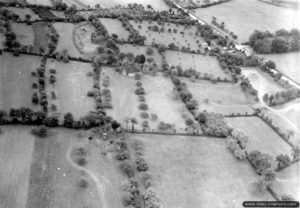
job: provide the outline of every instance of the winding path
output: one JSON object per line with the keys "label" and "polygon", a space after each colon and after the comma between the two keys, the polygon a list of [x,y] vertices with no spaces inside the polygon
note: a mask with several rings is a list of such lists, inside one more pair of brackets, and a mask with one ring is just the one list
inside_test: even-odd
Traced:
{"label": "winding path", "polygon": [[88,169],[84,167],[80,166],[73,161],[71,157],[71,152],[73,148],[73,145],[70,145],[69,149],[67,150],[66,157],[67,161],[75,168],[79,170],[83,171],[89,175],[94,181],[96,184],[99,194],[101,201],[100,205],[98,206],[101,208],[107,208],[107,205],[105,199],[104,189],[105,189],[103,185],[99,179],[93,172]]}

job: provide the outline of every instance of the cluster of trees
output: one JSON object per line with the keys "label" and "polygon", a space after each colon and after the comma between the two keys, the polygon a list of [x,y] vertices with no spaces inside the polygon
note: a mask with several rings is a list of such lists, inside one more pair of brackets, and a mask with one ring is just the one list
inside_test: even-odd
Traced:
{"label": "cluster of trees", "polygon": [[49,40],[48,44],[49,54],[52,54],[55,50],[57,46],[59,38],[59,35],[54,26],[50,23],[48,25],[49,29],[48,36]]}
{"label": "cluster of trees", "polygon": [[223,115],[211,112],[204,111],[195,116],[195,120],[197,120],[201,127],[204,134],[209,136],[224,137],[228,137],[230,134],[232,130],[227,124]]}
{"label": "cluster of trees", "polygon": [[[236,66],[234,67],[240,66],[249,67],[253,67],[260,66],[260,59],[257,57],[253,55],[249,56],[245,56],[239,53],[234,53],[224,52],[226,53],[222,53],[218,58],[221,66],[226,68],[227,67],[231,67]],[[231,72],[233,73],[235,72],[239,74],[240,70],[236,71],[234,70],[237,70],[237,68],[232,68],[233,71]]]}
{"label": "cluster of trees", "polygon": [[253,150],[255,151],[251,151],[248,155],[248,159],[249,159],[251,163],[259,174],[264,174],[262,173],[268,169],[274,169],[275,167],[276,162],[275,161],[270,155],[263,153],[257,150]]}
{"label": "cluster of trees", "polygon": [[36,127],[32,128],[31,133],[36,136],[42,138],[43,138],[47,137],[49,133],[47,128],[44,126],[38,126],[40,127]]}
{"label": "cluster of trees", "polygon": [[214,25],[215,25],[226,32],[229,32],[229,35],[234,39],[237,39],[238,38],[237,35],[232,32],[232,31],[230,32],[226,29],[225,28],[225,23],[223,22],[219,23],[217,22],[217,18],[214,16],[213,15],[211,23]]}
{"label": "cluster of trees", "polygon": [[134,44],[143,45],[144,45],[144,43],[146,39],[146,37],[145,36],[141,36],[138,30],[134,29],[134,28],[129,22],[127,18],[121,18],[122,26],[130,33],[127,41],[130,43]]}
{"label": "cluster of trees", "polygon": [[174,75],[174,76],[171,77],[173,84],[174,84],[177,91],[181,99],[184,103],[188,110],[194,115],[194,111],[198,108],[198,102],[194,99],[193,98],[192,94],[188,91],[186,83],[185,83],[178,78],[178,77]]}
{"label": "cluster of trees", "polygon": [[270,94],[266,93],[263,97],[264,102],[268,105],[271,106],[280,105],[290,101],[296,99],[300,97],[300,90],[295,87],[293,87],[291,88],[283,91],[277,92],[274,94]]}
{"label": "cluster of trees", "polygon": [[101,91],[101,96],[104,108],[111,108],[109,109],[113,108],[112,103],[112,97],[110,89],[108,88],[110,83],[110,79],[109,76],[105,76],[103,79],[103,89]]}
{"label": "cluster of trees", "polygon": [[249,38],[249,45],[253,47],[254,51],[258,53],[266,54],[271,53],[282,53],[295,51],[299,51],[300,47],[300,31],[296,29],[291,29],[293,30],[288,31],[284,29],[281,29],[277,31],[276,30],[275,34],[269,32],[255,31]]}
{"label": "cluster of trees", "polygon": [[158,126],[158,129],[162,131],[169,131],[173,132],[175,129],[174,125],[164,122],[160,122]]}
{"label": "cluster of trees", "polygon": [[246,150],[245,152],[246,145],[248,138],[243,132],[235,130],[234,129],[231,133],[231,135],[227,137],[227,143],[228,147],[232,152],[237,159],[242,160],[246,159]]}

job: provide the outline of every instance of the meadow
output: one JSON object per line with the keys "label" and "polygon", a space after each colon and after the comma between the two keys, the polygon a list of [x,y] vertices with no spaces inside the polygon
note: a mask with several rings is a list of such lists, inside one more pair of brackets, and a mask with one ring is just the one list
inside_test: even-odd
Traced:
{"label": "meadow", "polygon": [[39,52],[42,47],[44,51],[47,52],[49,38],[48,37],[48,31],[49,29],[46,23],[44,22],[38,22],[33,24],[32,24],[34,32],[35,39],[34,42],[34,51]]}
{"label": "meadow", "polygon": [[0,99],[0,109],[8,110],[11,108],[27,107],[33,110],[38,110],[40,106],[36,106],[32,104],[31,97],[34,91],[31,86],[33,82],[37,82],[36,78],[31,76],[31,72],[36,70],[40,66],[41,62],[41,57],[25,55],[18,57],[13,56],[12,53],[3,53],[0,57],[0,93],[1,97],[6,99]]}
{"label": "meadow", "polygon": [[194,99],[198,101],[199,105],[198,111],[205,110],[209,112],[215,112],[227,115],[233,113],[240,113],[244,114],[246,113],[251,113],[254,111],[251,107],[252,101],[248,100],[247,97],[239,85],[235,85],[227,83],[218,83],[214,84],[210,82],[201,80],[202,81],[194,81],[194,82],[184,79],[187,85],[187,89],[192,93]]}
{"label": "meadow", "polygon": [[[195,26],[186,26],[178,25],[171,23],[161,23],[161,25],[154,21],[146,21],[138,22],[140,21],[129,20],[130,24],[137,30],[139,31],[141,35],[146,37],[145,45],[159,44],[163,44],[167,46],[172,43],[181,49],[183,48],[189,48],[195,51],[201,50],[201,47],[204,42],[200,35],[196,35],[197,29]],[[149,27],[153,28],[153,27],[157,25],[158,31],[153,31],[153,29],[150,30]]]}
{"label": "meadow", "polygon": [[220,4],[205,8],[200,8],[195,10],[194,14],[201,19],[210,24],[214,15],[217,19],[218,23],[225,22],[225,28],[229,30],[234,32],[238,37],[238,41],[241,43],[248,41],[250,35],[256,30],[267,31],[274,32],[282,28],[289,30],[293,28],[300,28],[300,26],[297,21],[300,14],[295,10],[287,8],[279,7],[259,1],[255,0],[230,0],[232,1]]}
{"label": "meadow", "polygon": [[193,54],[176,51],[166,51],[166,59],[167,63],[171,66],[180,66],[184,70],[193,69],[200,73],[201,76],[208,75],[212,76],[214,78],[218,78],[224,79],[231,80],[231,76],[230,75],[225,73],[225,72],[221,67],[216,57],[208,56],[207,55]]}
{"label": "meadow", "polygon": [[216,138],[198,137],[165,136],[151,135],[129,135],[131,140],[136,140],[141,141],[144,145],[144,156],[149,165],[149,170],[152,175],[153,186],[160,197],[163,207],[197,207],[240,208],[243,201],[248,200],[273,200],[268,192],[264,193],[257,193],[256,189],[252,183],[257,180],[257,176],[249,163],[237,161],[227,148],[224,140]]}
{"label": "meadow", "polygon": [[22,20],[26,20],[26,16],[27,14],[31,16],[30,20],[38,20],[40,19],[39,16],[34,13],[31,9],[27,8],[23,8],[9,7],[4,7],[4,8],[9,10],[10,11],[14,12],[16,14],[20,16],[18,17]]}
{"label": "meadow", "polygon": [[[87,73],[93,71],[92,67],[90,63],[85,63],[72,61],[68,63],[59,62],[54,60],[48,59],[46,67],[46,79],[48,83],[50,76],[50,69],[56,69],[56,82],[54,85],[47,83],[46,91],[47,91],[49,102],[49,108],[52,104],[57,106],[57,110],[51,113],[58,115],[62,118],[64,114],[68,113],[68,112],[72,113],[75,119],[78,119],[86,115],[91,111],[95,109],[95,104],[93,98],[87,97],[87,93],[93,89],[93,77],[87,76]],[[57,98],[53,99],[51,91],[55,93]]]}
{"label": "meadow", "polygon": [[92,55],[96,50],[98,46],[97,44],[92,43],[91,36],[95,31],[95,29],[92,25],[85,22],[84,23],[76,25],[74,29],[74,43],[73,43],[80,52],[81,53],[85,55]]}
{"label": "meadow", "polygon": [[260,119],[256,117],[249,117],[245,118],[240,117],[236,118],[227,118],[228,125],[235,129],[243,131],[249,137],[248,141],[246,145],[246,150],[249,152],[256,150],[266,153],[274,157],[274,158],[280,154],[284,154],[291,155],[292,151],[291,147],[281,138],[266,124]]}
{"label": "meadow", "polygon": [[35,35],[34,30],[32,25],[28,25],[24,23],[13,23],[12,25],[12,29],[13,31],[16,35],[16,39],[23,45],[29,46],[29,45],[33,46],[34,44],[35,39]]}
{"label": "meadow", "polygon": [[121,21],[117,20],[119,19],[103,18],[99,18],[100,21],[104,26],[107,30],[109,34],[110,35],[114,34],[118,35],[118,37],[119,39],[127,41],[128,37],[130,34],[122,25]]}

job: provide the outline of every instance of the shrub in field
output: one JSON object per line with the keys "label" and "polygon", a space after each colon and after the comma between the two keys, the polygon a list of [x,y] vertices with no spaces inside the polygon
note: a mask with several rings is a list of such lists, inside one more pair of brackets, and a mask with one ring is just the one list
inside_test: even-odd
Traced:
{"label": "shrub in field", "polygon": [[141,115],[142,118],[145,119],[149,118],[149,114],[145,112],[142,112]]}
{"label": "shrub in field", "polygon": [[54,84],[56,81],[56,77],[54,75],[50,75],[50,76],[49,80],[50,84]]}
{"label": "shrub in field", "polygon": [[52,74],[56,74],[56,69],[50,69],[50,73]]}
{"label": "shrub in field", "polygon": [[144,128],[148,128],[149,126],[149,122],[147,121],[143,121],[142,124],[143,129]]}
{"label": "shrub in field", "polygon": [[276,158],[277,163],[278,161],[278,168],[283,168],[289,166],[289,165],[291,161],[290,157],[287,155],[280,154],[280,156],[279,154]]}
{"label": "shrub in field", "polygon": [[59,126],[59,121],[57,116],[52,116],[45,118],[43,122],[45,125],[46,126],[51,127],[55,127]]}
{"label": "shrub in field", "polygon": [[52,99],[56,99],[57,98],[55,92],[53,91],[51,91],[51,95]]}
{"label": "shrub in field", "polygon": [[139,102],[145,102],[146,98],[145,100],[145,96],[141,95],[139,95],[138,98]]}
{"label": "shrub in field", "polygon": [[88,97],[95,97],[96,93],[95,91],[89,91],[87,94]]}
{"label": "shrub in field", "polygon": [[251,162],[255,168],[258,173],[262,173],[267,169],[269,168],[274,169],[275,165],[275,161],[274,160],[270,155],[259,152],[261,151],[255,150],[248,154],[248,158]]}
{"label": "shrub in field", "polygon": [[142,87],[142,83],[139,81],[137,81],[136,84],[137,87]]}
{"label": "shrub in field", "polygon": [[140,103],[139,105],[139,109],[142,110],[147,110],[148,109],[148,105],[145,103]]}
{"label": "shrub in field", "polygon": [[87,164],[87,160],[85,158],[81,157],[76,159],[76,163],[80,166],[85,166]]}
{"label": "shrub in field", "polygon": [[36,136],[42,138],[44,138],[48,136],[48,131],[46,127],[44,126],[39,126],[41,127],[36,127],[31,130],[31,133]]}
{"label": "shrub in field", "polygon": [[68,113],[64,115],[64,121],[63,125],[68,128],[72,128],[73,127],[74,119],[72,114],[70,113]]}
{"label": "shrub in field", "polygon": [[116,159],[119,160],[126,160],[130,158],[130,154],[128,150],[126,149],[127,150],[118,151],[118,153],[116,155]]}
{"label": "shrub in field", "polygon": [[145,159],[139,156],[137,156],[136,159],[136,168],[139,172],[143,172],[148,170],[148,168],[149,168],[147,163],[146,163]]}
{"label": "shrub in field", "polygon": [[78,184],[79,187],[83,189],[86,189],[88,187],[88,183],[85,179],[81,179]]}
{"label": "shrub in field", "polygon": [[123,188],[124,194],[123,198],[123,202],[126,208],[141,208],[143,203],[143,200],[140,194],[140,192],[138,188],[138,182],[135,180],[131,178],[130,178],[128,182],[125,184],[124,184]]}
{"label": "shrub in field", "polygon": [[129,161],[131,160],[125,160],[120,163],[120,168],[123,172],[124,173],[126,174],[128,178],[130,178],[134,176],[134,169],[131,162]]}
{"label": "shrub in field", "polygon": [[32,103],[36,105],[37,103],[38,105],[39,101],[38,95],[35,91],[34,94],[32,96]]}
{"label": "shrub in field", "polygon": [[38,87],[37,83],[33,83],[32,85],[32,89],[37,89]]}
{"label": "shrub in field", "polygon": [[157,193],[154,188],[150,187],[145,191],[143,198],[144,198],[145,206],[145,208],[161,208],[161,203],[158,197],[157,198]]}
{"label": "shrub in field", "polygon": [[145,92],[144,88],[140,87],[135,90],[135,94],[140,95],[144,95],[145,93]]}
{"label": "shrub in field", "polygon": [[146,53],[148,54],[146,55],[150,55],[148,56],[153,55],[154,51],[151,47],[147,47]]}
{"label": "shrub in field", "polygon": [[171,124],[163,122],[160,122],[158,128],[160,130],[165,131],[173,129],[173,126]]}

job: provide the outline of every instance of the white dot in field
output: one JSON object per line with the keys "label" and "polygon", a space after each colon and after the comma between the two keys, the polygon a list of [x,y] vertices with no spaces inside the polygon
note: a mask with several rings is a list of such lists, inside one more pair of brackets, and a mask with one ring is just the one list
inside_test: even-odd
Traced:
{"label": "white dot in field", "polygon": [[57,169],[60,170],[59,166]]}
{"label": "white dot in field", "polygon": [[63,176],[65,177],[66,175],[64,172]]}

